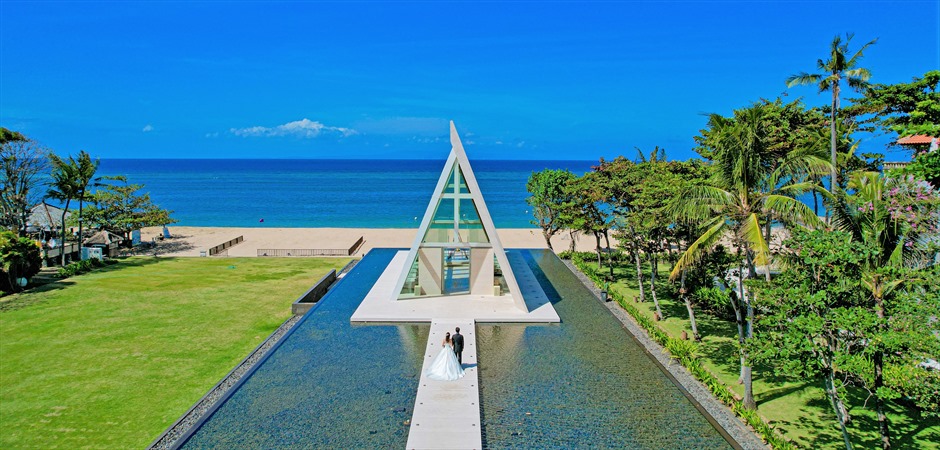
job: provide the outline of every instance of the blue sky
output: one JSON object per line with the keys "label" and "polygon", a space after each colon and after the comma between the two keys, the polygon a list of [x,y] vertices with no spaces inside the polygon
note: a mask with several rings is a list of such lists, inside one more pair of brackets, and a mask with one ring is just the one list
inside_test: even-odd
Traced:
{"label": "blue sky", "polygon": [[[809,87],[786,89],[784,79],[793,72],[812,71],[835,35],[854,31],[853,50],[871,39],[880,38],[862,60],[878,83],[904,82],[940,67],[940,5],[939,1],[743,2],[419,2],[136,2],[20,2],[1,0],[0,5],[0,125],[22,132],[63,154],[83,149],[103,158],[444,158],[449,150],[446,120],[454,120],[473,159],[597,159],[662,146],[674,160],[692,157],[693,139],[711,111],[723,114],[761,98],[803,98],[808,105],[827,104],[829,96]],[[862,151],[883,151],[886,138],[864,137]]]}

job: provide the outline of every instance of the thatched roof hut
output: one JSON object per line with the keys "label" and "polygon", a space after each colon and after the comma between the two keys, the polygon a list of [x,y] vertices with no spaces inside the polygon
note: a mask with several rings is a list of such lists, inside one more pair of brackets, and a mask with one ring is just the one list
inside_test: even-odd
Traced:
{"label": "thatched roof hut", "polygon": [[83,245],[90,246],[94,245],[107,246],[113,243],[119,243],[124,240],[122,236],[109,232],[105,230],[101,230],[85,240]]}

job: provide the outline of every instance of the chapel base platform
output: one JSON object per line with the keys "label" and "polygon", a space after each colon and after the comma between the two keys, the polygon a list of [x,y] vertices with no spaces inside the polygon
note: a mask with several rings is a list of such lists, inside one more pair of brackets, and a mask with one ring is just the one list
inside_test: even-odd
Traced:
{"label": "chapel base platform", "polygon": [[435,320],[469,320],[480,322],[557,323],[561,321],[531,270],[519,254],[514,252],[506,252],[523,295],[528,312],[520,310],[509,296],[455,295],[440,297],[407,299],[397,300],[397,293],[393,293],[398,277],[404,269],[408,251],[400,251],[393,258],[350,319],[353,322],[431,322]]}

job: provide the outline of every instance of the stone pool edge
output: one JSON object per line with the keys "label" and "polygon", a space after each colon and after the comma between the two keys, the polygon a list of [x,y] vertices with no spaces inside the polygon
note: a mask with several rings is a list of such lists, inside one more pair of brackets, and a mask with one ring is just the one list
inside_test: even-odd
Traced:
{"label": "stone pool edge", "polygon": [[214,406],[227,397],[229,392],[240,383],[265,356],[300,322],[304,315],[293,315],[285,321],[199,400],[185,413],[152,442],[147,446],[147,450],[162,450],[175,448],[181,439],[187,438],[194,427],[199,424],[206,415],[214,411]]}
{"label": "stone pool edge", "polygon": [[685,368],[672,359],[662,346],[649,338],[648,334],[636,323],[634,319],[615,302],[601,302],[600,291],[593,282],[589,279],[568,260],[562,260],[572,273],[593,293],[596,300],[604,305],[643,348],[664,372],[683,392],[691,400],[693,404],[718,431],[734,446],[736,445],[745,450],[765,450],[769,448],[758,435],[746,425],[725,405],[714,397],[707,388],[689,374]]}

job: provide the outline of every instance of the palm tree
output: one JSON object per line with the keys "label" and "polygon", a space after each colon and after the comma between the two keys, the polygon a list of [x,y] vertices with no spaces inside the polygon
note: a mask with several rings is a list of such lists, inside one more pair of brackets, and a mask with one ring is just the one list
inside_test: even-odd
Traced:
{"label": "palm tree", "polygon": [[65,243],[66,239],[66,228],[65,219],[68,209],[71,200],[78,197],[81,191],[81,187],[78,183],[79,176],[78,171],[78,165],[75,160],[71,157],[66,160],[54,154],[50,153],[49,157],[52,165],[52,170],[50,187],[46,195],[51,198],[65,203],[62,210],[60,251],[61,255],[61,263],[64,267],[66,263]]}
{"label": "palm tree", "polygon": [[765,123],[766,105],[757,104],[735,113],[735,117],[730,119],[714,114],[710,116],[709,127],[714,135],[714,175],[708,184],[689,186],[673,205],[672,212],[681,221],[691,222],[706,231],[687,247],[670,274],[670,280],[675,281],[687,267],[693,264],[724,237],[730,234],[732,243],[739,255],[739,281],[735,287],[737,291],[737,301],[732,303],[737,318],[741,361],[741,380],[745,389],[744,404],[746,408],[755,409],[750,369],[744,344],[753,334],[753,308],[743,282],[744,276],[756,277],[756,265],[769,265],[771,257],[767,241],[762,232],[762,224],[771,220],[771,216],[790,218],[793,222],[812,227],[822,227],[822,223],[808,206],[780,191],[795,178],[784,174],[816,171],[829,165],[810,154],[797,153],[781,162],[776,154],[769,148],[769,131]]}
{"label": "palm tree", "polygon": [[83,237],[83,201],[88,198],[87,189],[93,178],[97,170],[99,164],[99,160],[92,160],[88,153],[83,150],[79,154],[78,159],[73,161],[76,169],[76,186],[78,187],[79,213],[78,221],[79,221],[79,242],[80,248]]}
{"label": "palm tree", "polygon": [[830,162],[832,166],[830,176],[830,191],[834,191],[837,185],[837,137],[836,124],[842,80],[852,89],[858,91],[867,85],[871,75],[868,69],[857,67],[865,49],[877,42],[877,38],[864,45],[856,52],[850,56],[848,46],[854,34],[848,32],[843,43],[841,36],[836,36],[831,43],[830,58],[825,61],[820,58],[817,62],[817,67],[820,72],[813,74],[803,72],[787,77],[786,83],[789,88],[798,85],[818,85],[819,92],[832,91],[830,130]]}

